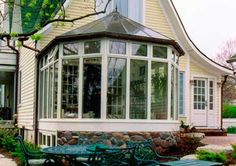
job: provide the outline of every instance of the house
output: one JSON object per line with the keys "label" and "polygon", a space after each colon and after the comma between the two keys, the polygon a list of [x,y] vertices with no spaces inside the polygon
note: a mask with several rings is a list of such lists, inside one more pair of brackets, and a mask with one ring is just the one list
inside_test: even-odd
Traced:
{"label": "house", "polygon": [[[108,132],[112,133],[117,132],[154,132],[175,131],[179,129],[179,119],[200,128],[221,128],[221,87],[224,76],[232,74],[231,70],[216,63],[203,54],[194,44],[188,36],[171,0],[133,0],[125,1],[118,0],[110,2],[107,15],[89,17],[78,21],[73,25],[69,23],[62,26],[48,25],[39,32],[44,35],[43,39],[35,44],[31,39],[24,43],[30,47],[42,50],[39,54],[32,50],[22,47],[20,51],[19,70],[20,75],[19,98],[17,107],[18,125],[28,140],[35,141],[41,145],[51,146],[60,143],[56,140],[61,140],[62,134],[71,131],[85,135],[89,133],[100,132]],[[92,0],[81,1],[71,0],[66,0],[64,4],[67,14],[72,18],[84,15],[91,12],[94,5]],[[99,3],[98,9],[104,6]]]}

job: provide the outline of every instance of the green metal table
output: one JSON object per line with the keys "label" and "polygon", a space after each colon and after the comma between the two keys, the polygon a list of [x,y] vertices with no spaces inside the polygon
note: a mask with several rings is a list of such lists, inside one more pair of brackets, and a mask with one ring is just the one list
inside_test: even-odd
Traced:
{"label": "green metal table", "polygon": [[220,166],[224,164],[221,163],[208,161],[200,160],[177,160],[179,161],[174,161],[161,163],[158,165],[163,166]]}
{"label": "green metal table", "polygon": [[109,147],[109,146],[102,144],[90,144],[88,145],[70,145],[62,146],[48,147],[41,150],[43,153],[47,154],[48,160],[51,159],[52,159],[57,163],[60,165],[61,164],[60,161],[57,156],[64,156],[67,161],[68,161],[70,165],[76,165],[76,157],[88,157],[92,154],[93,154],[97,146],[102,147],[100,148],[105,148]]}

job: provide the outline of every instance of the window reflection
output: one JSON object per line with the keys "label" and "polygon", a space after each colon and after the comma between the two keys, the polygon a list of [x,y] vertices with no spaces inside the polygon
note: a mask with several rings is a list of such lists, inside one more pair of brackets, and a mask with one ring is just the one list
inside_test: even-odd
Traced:
{"label": "window reflection", "polygon": [[72,60],[63,60],[62,75],[62,117],[65,118],[77,118],[78,116],[78,83],[79,77],[78,73],[79,69],[79,61],[78,59],[74,59]]}
{"label": "window reflection", "polygon": [[83,62],[84,63],[83,70],[83,118],[100,118],[101,116],[101,112],[100,108],[101,102],[101,58],[85,58]]}
{"label": "window reflection", "polygon": [[135,60],[131,60],[130,67],[130,119],[146,119],[147,117],[147,81],[148,69],[148,65],[147,61]]}
{"label": "window reflection", "polygon": [[110,58],[108,60],[108,80],[107,99],[107,118],[110,119],[124,119],[125,117],[126,97],[126,59]]}
{"label": "window reflection", "polygon": [[167,119],[168,101],[167,95],[168,93],[168,67],[167,63],[156,62],[152,62],[152,78],[151,83],[152,81],[151,96],[151,119]]}

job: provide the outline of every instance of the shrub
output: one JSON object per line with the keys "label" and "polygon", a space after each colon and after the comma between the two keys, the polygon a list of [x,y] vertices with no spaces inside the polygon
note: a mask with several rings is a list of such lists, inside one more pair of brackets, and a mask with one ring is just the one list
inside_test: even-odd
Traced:
{"label": "shrub", "polygon": [[224,105],[223,112],[223,118],[236,118],[236,106],[232,105]]}
{"label": "shrub", "polygon": [[213,161],[215,162],[226,163],[227,159],[226,154],[224,152],[216,153],[210,152],[203,150],[201,150],[197,152],[197,158],[201,160]]}
{"label": "shrub", "polygon": [[235,133],[236,135],[236,126],[231,126],[227,128],[227,132],[230,133]]}
{"label": "shrub", "polygon": [[236,144],[232,144],[233,151],[232,156],[234,158],[236,158]]}
{"label": "shrub", "polygon": [[169,152],[178,152],[185,155],[190,154],[195,152],[197,148],[198,147],[204,145],[200,142],[201,140],[201,139],[197,137],[194,137],[188,134],[184,134],[179,132],[176,132],[175,135],[177,143],[177,145],[169,148]]}
{"label": "shrub", "polygon": [[6,150],[11,152],[15,151],[16,146],[17,144],[15,138],[16,133],[17,135],[17,129],[0,129],[0,147],[2,147]]}

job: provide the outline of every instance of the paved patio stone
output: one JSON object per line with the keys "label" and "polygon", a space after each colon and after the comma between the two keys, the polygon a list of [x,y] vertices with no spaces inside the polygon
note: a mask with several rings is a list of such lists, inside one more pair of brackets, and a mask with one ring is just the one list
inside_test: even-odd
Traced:
{"label": "paved patio stone", "polygon": [[17,166],[16,162],[13,160],[9,158],[7,158],[1,154],[0,155],[0,165],[3,166]]}
{"label": "paved patio stone", "polygon": [[182,160],[190,160],[197,159],[196,155],[195,154],[192,154],[185,156],[180,159]]}

